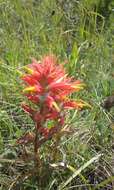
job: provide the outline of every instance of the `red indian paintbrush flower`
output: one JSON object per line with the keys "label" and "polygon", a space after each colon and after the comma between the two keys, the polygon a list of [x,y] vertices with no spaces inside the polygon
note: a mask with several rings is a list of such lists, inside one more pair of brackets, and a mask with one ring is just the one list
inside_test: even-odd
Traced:
{"label": "red indian paintbrush flower", "polygon": [[25,104],[23,104],[23,108],[31,117],[36,124],[37,128],[39,129],[39,133],[40,133],[45,136],[49,133],[51,129],[49,130],[45,128],[43,128],[43,124],[48,120],[52,120],[57,121],[59,125],[63,125],[64,121],[64,117],[63,115],[64,109],[74,108],[79,109],[77,108],[81,109],[84,105],[84,102],[77,102],[68,98],[68,95],[74,92],[76,92],[82,89],[83,89],[84,85],[81,81],[77,80],[75,81],[74,82],[72,78],[68,77],[62,65],[59,64],[54,56],[45,56],[41,61],[37,61],[33,59],[32,63],[25,67],[26,71],[26,73],[22,76],[22,80],[23,80],[26,86],[23,92],[28,99],[30,101],[39,107],[37,108],[32,108]]}

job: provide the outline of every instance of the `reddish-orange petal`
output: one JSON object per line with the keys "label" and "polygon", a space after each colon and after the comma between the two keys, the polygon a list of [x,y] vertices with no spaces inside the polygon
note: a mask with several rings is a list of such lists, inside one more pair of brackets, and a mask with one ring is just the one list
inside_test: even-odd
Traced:
{"label": "reddish-orange petal", "polygon": [[39,104],[39,98],[40,100],[39,95],[35,94],[30,95],[32,94],[25,94],[25,95],[28,99],[28,100],[32,101],[32,102],[37,104],[38,102]]}
{"label": "reddish-orange petal", "polygon": [[56,111],[60,112],[60,108],[59,107],[55,101],[53,97],[49,96],[47,96],[46,101],[45,100],[46,104],[50,107],[48,108],[53,108],[51,107],[55,108]]}
{"label": "reddish-orange petal", "polygon": [[29,113],[30,115],[34,115],[32,114],[36,111],[34,110],[29,106],[24,103],[22,103],[21,106],[25,112]]}
{"label": "reddish-orange petal", "polygon": [[37,80],[33,78],[34,77],[30,75],[26,75],[22,77],[22,80],[26,82],[28,84],[32,86],[38,84],[38,81]]}
{"label": "reddish-orange petal", "polygon": [[69,108],[73,109],[71,108],[82,109],[84,107],[84,103],[82,102],[72,101],[68,101],[63,103],[63,107],[66,108],[71,109]]}

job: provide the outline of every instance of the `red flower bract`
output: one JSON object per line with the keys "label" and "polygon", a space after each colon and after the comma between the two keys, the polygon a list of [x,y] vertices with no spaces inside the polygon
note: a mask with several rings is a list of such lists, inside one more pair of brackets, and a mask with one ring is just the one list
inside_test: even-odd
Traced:
{"label": "red flower bract", "polygon": [[[74,82],[72,78],[68,77],[62,65],[58,63],[56,57],[52,56],[45,56],[41,61],[37,61],[33,59],[32,63],[25,67],[26,72],[22,77],[23,82],[24,80],[25,86],[23,92],[28,99],[28,100],[33,102],[34,104],[38,106],[38,110],[37,108],[34,109],[27,105],[23,105],[23,109],[28,113],[36,124],[38,126],[40,126],[40,132],[44,130],[41,129],[41,124],[47,120],[53,120],[58,121],[58,123],[63,125],[64,123],[64,119],[61,113],[66,109],[73,108],[79,109],[85,106],[81,103],[76,103],[75,101],[68,99],[68,95],[74,92],[76,92],[82,89],[83,89],[84,85],[81,81],[77,80],[75,81]],[[49,129],[45,132],[50,131]]]}

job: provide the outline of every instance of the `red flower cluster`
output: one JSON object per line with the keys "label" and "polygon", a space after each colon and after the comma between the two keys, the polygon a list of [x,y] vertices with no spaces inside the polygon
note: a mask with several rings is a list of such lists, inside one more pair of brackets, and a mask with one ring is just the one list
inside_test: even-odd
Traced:
{"label": "red flower cluster", "polygon": [[80,109],[84,106],[84,102],[77,102],[68,98],[68,95],[74,92],[76,92],[84,88],[84,84],[79,81],[80,80],[73,81],[72,78],[68,77],[62,65],[59,64],[54,56],[46,56],[40,61],[36,61],[34,58],[31,64],[24,68],[26,69],[26,73],[22,76],[22,79],[26,85],[26,87],[23,91],[23,92],[28,99],[28,100],[32,102],[39,107],[37,108],[32,108],[29,106],[25,104],[22,105],[23,109],[28,113],[36,124],[37,130],[38,128],[39,133],[46,137],[51,133],[51,132],[53,128],[56,132],[55,128],[57,127],[56,125],[51,128],[44,127],[44,123],[48,120],[53,120],[58,123],[56,124],[59,125],[63,125],[64,123],[64,113],[63,115],[64,109],[74,108],[79,109]]}

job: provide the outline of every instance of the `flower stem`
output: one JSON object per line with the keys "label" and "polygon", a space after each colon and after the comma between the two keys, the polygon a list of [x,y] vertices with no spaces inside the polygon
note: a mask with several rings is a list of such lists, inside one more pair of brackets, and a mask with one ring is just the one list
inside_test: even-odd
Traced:
{"label": "flower stem", "polygon": [[34,144],[34,158],[35,164],[35,168],[41,168],[41,160],[39,155],[38,142],[38,130],[36,126],[36,130]]}

